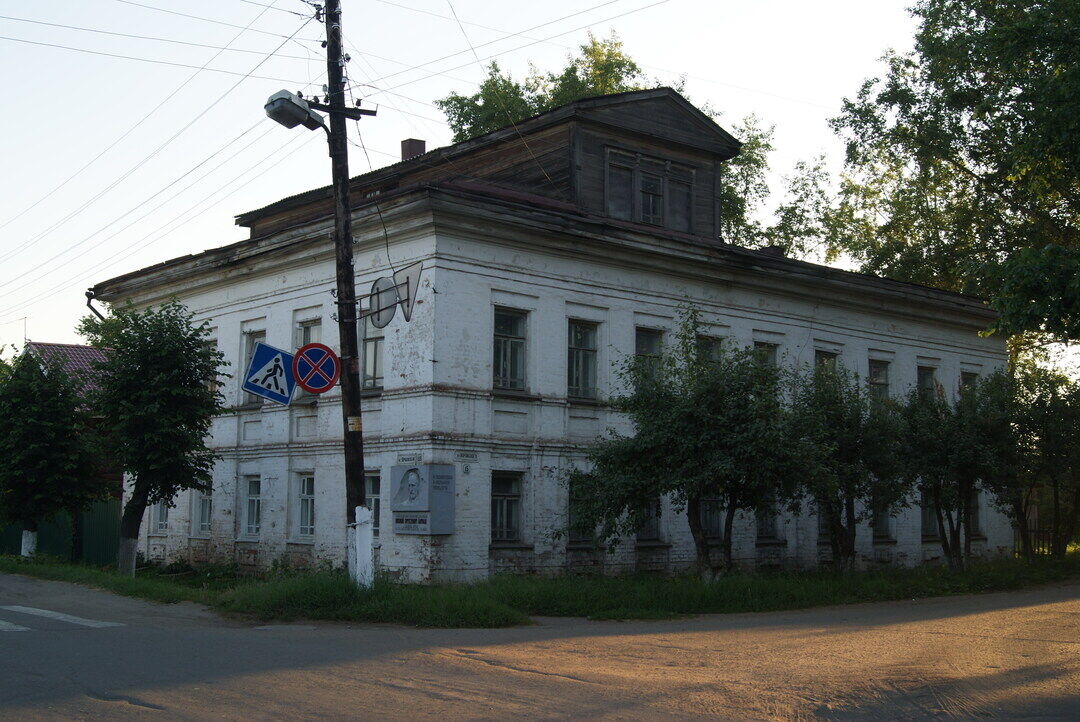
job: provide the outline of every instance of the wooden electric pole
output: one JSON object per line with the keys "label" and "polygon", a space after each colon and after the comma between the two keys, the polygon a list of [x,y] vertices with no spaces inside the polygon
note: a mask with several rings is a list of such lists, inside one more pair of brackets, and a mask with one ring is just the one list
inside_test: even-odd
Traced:
{"label": "wooden electric pole", "polygon": [[347,524],[356,524],[355,508],[365,504],[363,429],[361,407],[360,359],[358,350],[357,307],[353,261],[349,181],[343,51],[340,0],[325,0],[325,14],[328,81],[329,129],[328,138],[332,169],[335,227],[337,310],[342,369],[340,376],[344,440],[344,460]]}

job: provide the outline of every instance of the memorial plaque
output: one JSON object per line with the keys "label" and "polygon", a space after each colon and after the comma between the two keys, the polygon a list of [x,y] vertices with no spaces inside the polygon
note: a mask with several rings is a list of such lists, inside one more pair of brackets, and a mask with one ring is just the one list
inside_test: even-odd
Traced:
{"label": "memorial plaque", "polygon": [[391,508],[395,533],[404,534],[431,535],[450,534],[454,532],[455,466],[448,464],[406,464],[393,466],[391,470],[392,487]]}

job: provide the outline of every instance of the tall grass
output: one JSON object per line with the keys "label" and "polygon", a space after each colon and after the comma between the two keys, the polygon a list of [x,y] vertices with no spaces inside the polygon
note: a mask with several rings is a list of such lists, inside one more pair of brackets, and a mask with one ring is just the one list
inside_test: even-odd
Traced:
{"label": "tall grass", "polygon": [[371,590],[357,589],[342,571],[272,572],[260,578],[240,577],[230,568],[140,570],[135,578],[120,575],[113,570],[68,564],[46,559],[29,560],[0,555],[0,571],[84,584],[158,602],[196,601],[228,613],[246,615],[261,620],[322,620],[395,623],[427,627],[502,627],[528,623],[530,615],[587,617],[594,619],[658,619],[692,614],[777,611],[828,605],[1016,589],[1043,583],[1080,578],[1080,554],[1072,554],[1062,561],[1042,559],[1033,564],[1011,559],[978,563],[959,575],[937,565],[840,575],[826,571],[766,575],[737,574],[709,583],[691,576],[668,578],[649,576],[597,577],[498,576],[484,582],[436,586],[404,585],[379,577]]}

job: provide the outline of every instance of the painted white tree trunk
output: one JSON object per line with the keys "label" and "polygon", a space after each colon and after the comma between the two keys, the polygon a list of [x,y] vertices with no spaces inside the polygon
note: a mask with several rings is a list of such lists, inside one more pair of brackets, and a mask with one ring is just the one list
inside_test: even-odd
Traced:
{"label": "painted white tree trunk", "polygon": [[26,557],[31,557],[35,555],[37,546],[37,531],[23,530],[21,541],[21,556]]}
{"label": "painted white tree trunk", "polygon": [[350,576],[359,587],[369,588],[373,585],[374,579],[373,536],[372,515],[370,510],[365,507],[359,506],[355,510],[356,524],[349,527],[348,532],[349,539],[348,566]]}

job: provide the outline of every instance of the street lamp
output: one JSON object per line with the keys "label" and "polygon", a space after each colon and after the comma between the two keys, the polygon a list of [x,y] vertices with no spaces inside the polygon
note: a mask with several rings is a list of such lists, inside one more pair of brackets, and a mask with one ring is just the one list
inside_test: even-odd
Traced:
{"label": "street lamp", "polygon": [[309,103],[298,95],[286,90],[282,90],[270,96],[264,107],[267,116],[276,122],[290,129],[302,124],[310,130],[314,130],[326,127],[322,116],[311,109]]}

